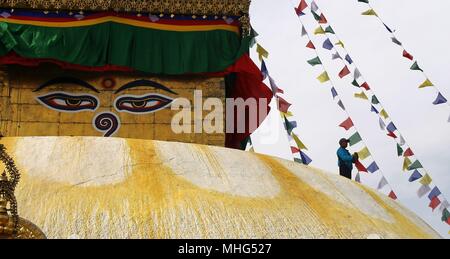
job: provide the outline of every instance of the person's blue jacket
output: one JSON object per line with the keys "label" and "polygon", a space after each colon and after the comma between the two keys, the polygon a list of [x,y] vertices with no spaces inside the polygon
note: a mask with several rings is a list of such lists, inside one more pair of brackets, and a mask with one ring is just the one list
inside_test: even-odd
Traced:
{"label": "person's blue jacket", "polygon": [[341,147],[337,150],[338,162],[339,167],[341,167],[341,163],[344,163],[345,166],[351,170],[353,169],[353,157],[347,149]]}

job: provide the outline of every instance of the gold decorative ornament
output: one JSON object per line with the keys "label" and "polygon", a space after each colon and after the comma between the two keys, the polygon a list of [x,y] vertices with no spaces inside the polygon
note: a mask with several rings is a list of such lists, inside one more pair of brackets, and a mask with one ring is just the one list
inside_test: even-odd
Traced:
{"label": "gold decorative ornament", "polygon": [[7,154],[4,146],[0,143],[0,160],[6,168],[0,176],[0,239],[45,239],[46,237],[44,233],[34,224],[27,220],[19,217],[17,207],[17,203],[14,192],[20,178],[20,174],[11,157]]}

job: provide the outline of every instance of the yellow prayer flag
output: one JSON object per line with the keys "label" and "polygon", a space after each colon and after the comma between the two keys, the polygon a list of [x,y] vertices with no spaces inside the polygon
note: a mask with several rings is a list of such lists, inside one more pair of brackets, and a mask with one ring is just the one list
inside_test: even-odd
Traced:
{"label": "yellow prayer flag", "polygon": [[282,116],[289,117],[293,117],[293,113],[290,111],[286,112],[288,113],[280,112]]}
{"label": "yellow prayer flag", "polygon": [[408,169],[412,162],[411,161],[408,157],[405,157],[403,165],[403,171],[408,171]]}
{"label": "yellow prayer flag", "polygon": [[341,46],[343,49],[344,47],[344,43],[341,41],[339,41],[335,44]]}
{"label": "yellow prayer flag", "polygon": [[264,49],[261,45],[257,44],[257,48],[256,50],[259,55],[259,58],[261,62],[263,57],[265,58],[268,58],[269,52],[268,54],[267,50]]}
{"label": "yellow prayer flag", "polygon": [[368,99],[367,95],[363,92],[359,93],[356,93],[354,96],[357,98],[368,100]]}
{"label": "yellow prayer flag", "polygon": [[383,108],[382,111],[380,113],[381,116],[385,119],[389,118],[389,116],[385,110]]}
{"label": "yellow prayer flag", "polygon": [[315,35],[324,34],[326,33],[322,27],[320,25],[314,32]]}
{"label": "yellow prayer flag", "polygon": [[324,83],[330,80],[328,73],[326,71],[320,75],[317,79],[322,83]]}
{"label": "yellow prayer flag", "polygon": [[362,13],[362,15],[374,16],[378,16],[376,12],[372,9],[370,9]]}
{"label": "yellow prayer flag", "polygon": [[434,86],[434,84],[428,79],[426,79],[426,81],[422,83],[419,87],[420,89],[423,88]]}
{"label": "yellow prayer flag", "polygon": [[360,159],[363,160],[367,158],[371,155],[370,152],[366,146],[365,148],[364,148],[360,151],[358,153]]}
{"label": "yellow prayer flag", "polygon": [[292,132],[292,136],[297,145],[299,149],[305,150],[309,150],[307,148],[299,138],[293,133]]}
{"label": "yellow prayer flag", "polygon": [[430,185],[432,181],[431,177],[427,174],[420,180],[420,183],[423,185]]}

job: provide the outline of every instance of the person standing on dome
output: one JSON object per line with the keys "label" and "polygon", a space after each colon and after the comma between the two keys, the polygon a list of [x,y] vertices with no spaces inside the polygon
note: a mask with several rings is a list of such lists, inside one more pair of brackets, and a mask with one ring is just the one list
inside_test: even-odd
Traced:
{"label": "person standing on dome", "polygon": [[352,176],[353,164],[357,162],[359,158],[358,154],[356,153],[355,152],[352,156],[350,153],[346,148],[348,147],[349,140],[348,140],[344,138],[339,141],[340,148],[337,151],[338,163],[340,175],[347,178],[351,180]]}

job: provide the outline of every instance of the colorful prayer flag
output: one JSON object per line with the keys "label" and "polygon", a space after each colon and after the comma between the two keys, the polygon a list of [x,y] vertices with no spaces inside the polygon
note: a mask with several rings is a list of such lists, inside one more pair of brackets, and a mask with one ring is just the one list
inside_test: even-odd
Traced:
{"label": "colorful prayer flag", "polygon": [[315,35],[325,34],[325,32],[321,26],[319,26],[314,32]]}
{"label": "colorful prayer flag", "polygon": [[337,104],[341,107],[341,109],[345,111],[346,109],[344,105],[343,104],[342,100],[339,100]]}
{"label": "colorful prayer flag", "polygon": [[391,38],[391,39],[393,43],[398,44],[396,45],[402,46],[402,44],[399,40],[394,37]]}
{"label": "colorful prayer flag", "polygon": [[383,176],[380,181],[377,188],[379,190],[383,189],[387,184],[388,186],[388,183],[385,177]]}
{"label": "colorful prayer flag", "polygon": [[321,65],[322,63],[319,57],[316,57],[312,59],[307,61],[307,63],[311,65],[312,66]]}
{"label": "colorful prayer flag", "polygon": [[264,60],[263,59],[263,57],[266,58],[268,58],[269,52],[268,54],[267,50],[264,49],[261,45],[257,44],[257,48],[256,50],[259,56],[260,61]]}
{"label": "colorful prayer flag", "polygon": [[293,104],[291,104],[282,98],[280,97],[278,97],[279,110],[282,112],[287,113],[289,109],[289,107]]}
{"label": "colorful prayer flag", "polygon": [[335,44],[341,46],[343,49],[344,47],[344,43],[341,41],[339,41]]}
{"label": "colorful prayer flag", "polygon": [[366,82],[362,84],[361,87],[367,90],[367,91],[371,89],[370,88],[367,82]]}
{"label": "colorful prayer flag", "polygon": [[413,70],[422,71],[423,73],[423,71],[418,64],[416,60],[413,65],[412,65],[410,69]]}
{"label": "colorful prayer flag", "polygon": [[319,24],[324,24],[328,23],[328,22],[326,18],[323,13],[320,15],[319,22],[318,20]]}
{"label": "colorful prayer flag", "polygon": [[342,78],[343,78],[351,73],[347,66],[345,66],[339,73],[339,77]]}
{"label": "colorful prayer flag", "polygon": [[358,172],[355,178],[355,182],[361,183],[360,173]]}
{"label": "colorful prayer flag", "polygon": [[378,16],[376,12],[372,9],[370,9],[362,13],[362,15],[373,16]]}
{"label": "colorful prayer flag", "polygon": [[343,128],[348,131],[348,130],[354,126],[353,122],[351,118],[346,119],[343,123],[342,122],[339,126]]}
{"label": "colorful prayer flag", "polygon": [[354,96],[354,97],[366,100],[368,100],[368,99],[367,95],[363,92],[359,93],[355,93]]}
{"label": "colorful prayer flag", "polygon": [[376,105],[380,103],[379,102],[378,98],[374,95],[373,94],[372,100],[372,104]]}
{"label": "colorful prayer flag", "polygon": [[395,139],[397,138],[396,134],[394,132],[388,131],[388,132],[387,136],[391,137]]}
{"label": "colorful prayer flag", "polygon": [[426,79],[419,87],[420,89],[433,86],[435,85],[428,79]]}
{"label": "colorful prayer flag", "polygon": [[394,200],[397,200],[397,197],[395,193],[393,192],[395,191],[391,191],[388,196],[389,197]]}
{"label": "colorful prayer flag", "polygon": [[319,81],[319,82],[324,83],[330,80],[328,73],[326,71],[324,72],[317,78]]}
{"label": "colorful prayer flag", "polygon": [[304,152],[300,151],[300,155],[302,159],[303,163],[303,164],[308,165],[312,162],[312,159],[305,154]]}
{"label": "colorful prayer flag", "polygon": [[423,168],[423,167],[419,160],[416,160],[413,164],[409,166],[408,170],[411,171],[415,169]]}
{"label": "colorful prayer flag", "polygon": [[332,55],[332,59],[334,60],[338,59],[342,59],[342,58],[338,52],[337,52],[333,54]]}
{"label": "colorful prayer flag", "polygon": [[419,179],[423,177],[418,170],[415,170],[411,176],[410,175],[409,182],[414,182]]}
{"label": "colorful prayer flag", "polygon": [[331,91],[333,99],[337,96],[338,96],[338,94],[335,88],[333,87],[332,86]]}
{"label": "colorful prayer flag", "polygon": [[346,61],[350,64],[354,63],[353,62],[353,61],[349,55],[347,54],[345,58]]}
{"label": "colorful prayer flag", "polygon": [[292,136],[297,145],[299,149],[306,150],[308,150],[306,146],[304,144],[299,138],[297,135],[293,134],[292,135]]}
{"label": "colorful prayer flag", "polygon": [[427,186],[431,184],[432,182],[432,178],[427,174],[425,174],[420,181],[421,184],[423,185],[427,185]]}
{"label": "colorful prayer flag", "polygon": [[429,193],[428,197],[431,201],[434,197],[439,197],[437,196],[441,195],[441,192],[438,187],[434,187],[430,193]]}
{"label": "colorful prayer flag", "polygon": [[397,153],[399,157],[402,156],[403,152],[403,151],[402,147],[398,144],[397,145]]}
{"label": "colorful prayer flag", "polygon": [[447,103],[447,99],[439,92],[437,97],[435,101],[432,103],[435,105],[444,104],[442,103]]}
{"label": "colorful prayer flag", "polygon": [[379,123],[380,129],[384,131],[386,127],[386,126],[382,119],[380,117],[379,119]]}
{"label": "colorful prayer flag", "polygon": [[301,0],[298,7],[296,8],[295,9],[298,16],[299,14],[299,17],[308,6],[305,0]]}
{"label": "colorful prayer flag", "polygon": [[325,28],[325,32],[332,34],[336,34],[335,33],[331,26],[329,26]]}
{"label": "colorful prayer flag", "polygon": [[404,153],[403,155],[406,157],[410,157],[414,155],[414,152],[410,149],[412,148],[408,148]]}
{"label": "colorful prayer flag", "polygon": [[261,62],[261,71],[263,78],[264,81],[269,75],[269,73],[266,65],[263,59]]}
{"label": "colorful prayer flag", "polygon": [[408,167],[410,166],[412,162],[411,161],[408,157],[405,157],[404,160],[403,167],[403,171],[408,171]]}
{"label": "colorful prayer flag", "polygon": [[368,166],[367,169],[370,173],[374,173],[379,170],[379,168],[376,162],[372,162],[370,166],[369,164],[369,168]]}
{"label": "colorful prayer flag", "polygon": [[412,62],[414,60],[413,56],[405,50],[403,52],[403,57],[404,57],[411,60]]}
{"label": "colorful prayer flag", "polygon": [[362,139],[359,133],[357,131],[356,133],[352,135],[349,139],[349,143],[351,147],[352,146],[360,142],[361,140],[362,142]]}
{"label": "colorful prayer flag", "polygon": [[397,129],[393,122],[390,122],[387,127],[387,130],[391,132],[395,132]]}
{"label": "colorful prayer flag", "polygon": [[358,68],[355,68],[354,74],[354,78],[357,79],[358,79],[362,76]]}
{"label": "colorful prayer flag", "polygon": [[419,198],[421,198],[428,193],[431,189],[428,185],[423,185],[418,189],[417,194]]}
{"label": "colorful prayer flag", "polygon": [[357,167],[358,172],[368,172],[364,165],[359,161],[356,161],[355,164],[356,169]]}
{"label": "colorful prayer flag", "polygon": [[389,116],[385,110],[383,108],[382,111],[380,113],[381,116],[385,119],[389,118]]}
{"label": "colorful prayer flag", "polygon": [[308,48],[312,49],[316,49],[314,43],[313,45],[312,41],[309,41],[307,45],[305,46]]}
{"label": "colorful prayer flag", "polygon": [[429,205],[430,209],[431,207],[433,212],[437,207],[438,207],[441,202],[439,198],[438,197],[434,197],[431,201]]}
{"label": "colorful prayer flag", "polygon": [[366,147],[364,148],[360,151],[358,153],[360,159],[363,160],[364,160],[370,156],[371,156],[369,149]]}
{"label": "colorful prayer flag", "polygon": [[329,50],[333,49],[333,47],[334,47],[329,38],[328,38],[324,41],[323,46],[323,48]]}

